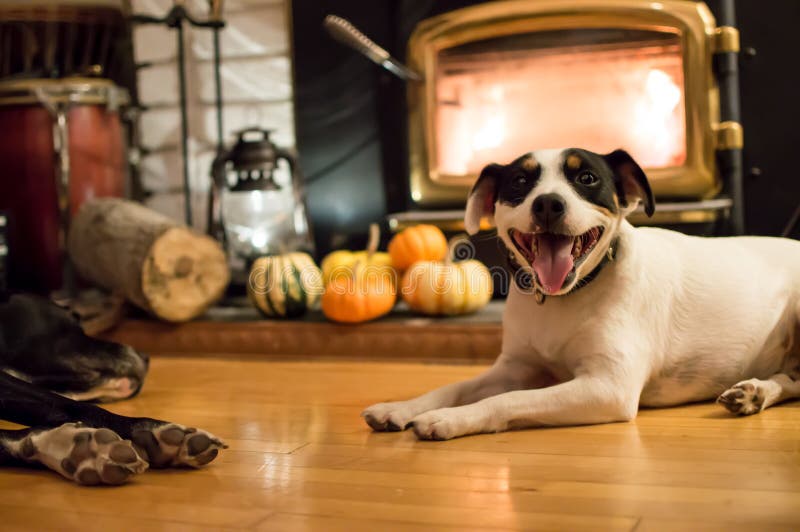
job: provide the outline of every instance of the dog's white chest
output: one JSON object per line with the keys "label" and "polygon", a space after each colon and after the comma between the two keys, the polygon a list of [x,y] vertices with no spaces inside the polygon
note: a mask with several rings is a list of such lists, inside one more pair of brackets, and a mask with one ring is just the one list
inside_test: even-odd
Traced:
{"label": "dog's white chest", "polygon": [[543,304],[538,304],[532,295],[527,295],[512,291],[508,298],[504,319],[503,352],[509,354],[524,357],[547,368],[550,373],[560,381],[570,380],[580,365],[586,363],[595,355],[607,356],[608,348],[599,343],[604,340],[602,332],[604,325],[600,315],[605,312],[606,304],[587,305],[589,298],[581,293],[572,294],[569,299],[547,298]]}

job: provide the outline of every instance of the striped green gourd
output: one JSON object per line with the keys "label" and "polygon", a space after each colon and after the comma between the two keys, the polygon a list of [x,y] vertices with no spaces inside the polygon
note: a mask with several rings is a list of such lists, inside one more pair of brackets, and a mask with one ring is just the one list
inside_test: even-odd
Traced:
{"label": "striped green gourd", "polygon": [[320,270],[308,254],[300,252],[295,252],[279,255],[261,257],[254,262],[251,269],[247,288],[249,297],[255,306],[267,317],[280,318],[294,318],[304,315],[307,310],[317,308],[324,289],[323,278]]}

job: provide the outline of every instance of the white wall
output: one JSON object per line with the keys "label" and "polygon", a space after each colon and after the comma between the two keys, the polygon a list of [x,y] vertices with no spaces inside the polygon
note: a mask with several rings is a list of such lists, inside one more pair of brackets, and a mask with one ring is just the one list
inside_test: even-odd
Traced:
{"label": "white wall", "polygon": [[[228,24],[221,35],[225,144],[231,146],[234,131],[250,126],[258,126],[274,130],[273,141],[289,149],[295,145],[293,115],[289,28],[287,0],[225,0],[224,17]],[[180,122],[175,31],[163,26],[139,26],[133,31],[136,63],[151,62],[153,67],[139,70],[138,82],[141,102],[149,107],[140,120],[142,145],[153,151],[142,159],[142,177],[146,188],[155,192],[148,204],[153,208],[178,219],[183,219],[182,177],[180,147]],[[206,193],[209,182],[209,171],[216,145],[216,122],[214,105],[213,44],[211,30],[187,28],[185,36],[189,114],[189,168],[193,193],[192,198],[195,228],[204,229],[206,218]],[[163,16],[173,4],[172,0],[132,0],[134,13]],[[187,8],[199,18],[205,18],[208,6],[206,0],[186,0]]]}

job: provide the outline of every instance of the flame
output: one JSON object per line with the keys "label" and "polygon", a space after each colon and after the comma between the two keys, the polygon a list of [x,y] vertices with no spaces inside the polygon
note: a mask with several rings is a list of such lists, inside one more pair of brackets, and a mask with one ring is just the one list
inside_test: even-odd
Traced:
{"label": "flame", "polygon": [[476,133],[472,137],[472,146],[473,152],[479,151],[500,146],[505,139],[507,130],[505,116],[501,114],[493,117],[489,117]]}
{"label": "flame", "polygon": [[680,137],[676,131],[676,126],[672,118],[681,100],[681,90],[666,72],[656,69],[652,69],[647,73],[642,96],[636,100],[634,107],[635,124],[634,128],[639,141],[637,145],[637,155],[643,160],[647,160],[650,166],[664,167],[669,165],[671,154],[681,149],[677,142]]}

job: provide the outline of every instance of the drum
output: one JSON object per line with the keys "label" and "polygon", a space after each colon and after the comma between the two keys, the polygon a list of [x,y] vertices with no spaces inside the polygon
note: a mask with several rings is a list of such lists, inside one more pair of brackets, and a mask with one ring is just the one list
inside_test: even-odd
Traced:
{"label": "drum", "polygon": [[71,217],[86,200],[96,197],[123,197],[126,191],[127,175],[126,144],[119,109],[128,103],[127,92],[107,80],[67,78],[60,80],[33,80],[0,82],[0,210],[8,213],[9,283],[12,289],[47,293],[62,287],[64,263],[64,237]]}
{"label": "drum", "polygon": [[115,61],[121,57],[116,48],[120,38],[125,35],[126,21],[123,0],[1,0],[0,5],[0,77],[55,78],[76,75],[92,75],[115,79]]}

